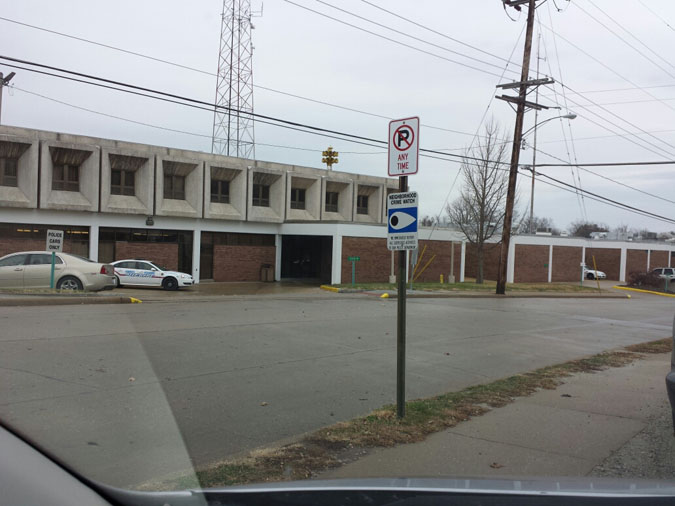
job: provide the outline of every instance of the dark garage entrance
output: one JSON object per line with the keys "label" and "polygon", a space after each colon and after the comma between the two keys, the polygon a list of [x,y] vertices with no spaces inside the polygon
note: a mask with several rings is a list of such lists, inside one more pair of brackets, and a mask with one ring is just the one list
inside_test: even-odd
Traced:
{"label": "dark garage entrance", "polygon": [[332,236],[315,236],[283,235],[282,240],[281,265],[281,277],[286,278],[310,280],[315,280],[321,283],[329,283],[331,279],[332,253]]}

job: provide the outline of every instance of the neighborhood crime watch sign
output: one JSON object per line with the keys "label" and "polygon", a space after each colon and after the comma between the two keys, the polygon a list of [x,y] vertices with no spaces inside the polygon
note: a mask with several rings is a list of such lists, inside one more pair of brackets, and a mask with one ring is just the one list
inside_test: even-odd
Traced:
{"label": "neighborhood crime watch sign", "polygon": [[399,120],[394,120],[389,123],[388,156],[388,176],[406,176],[416,174],[418,170],[419,144],[419,117],[412,117]]}
{"label": "neighborhood crime watch sign", "polygon": [[63,242],[64,232],[61,230],[47,230],[46,250],[50,252],[61,252],[63,247]]}
{"label": "neighborhood crime watch sign", "polygon": [[406,192],[404,193],[396,193],[388,195],[387,206],[388,225],[387,246],[390,251],[413,250],[418,249],[418,196],[417,192]]}

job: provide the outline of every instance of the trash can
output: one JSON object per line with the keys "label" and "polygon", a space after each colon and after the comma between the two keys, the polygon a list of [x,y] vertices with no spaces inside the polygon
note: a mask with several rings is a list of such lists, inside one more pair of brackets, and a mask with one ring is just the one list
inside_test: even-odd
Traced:
{"label": "trash can", "polygon": [[262,264],[261,267],[261,281],[266,282],[274,282],[274,267],[270,264]]}

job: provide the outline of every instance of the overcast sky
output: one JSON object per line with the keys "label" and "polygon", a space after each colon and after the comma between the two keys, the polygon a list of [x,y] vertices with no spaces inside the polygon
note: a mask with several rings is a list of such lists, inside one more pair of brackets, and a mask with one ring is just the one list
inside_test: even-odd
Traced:
{"label": "overcast sky", "polygon": [[[496,83],[518,80],[526,14],[503,9],[501,0],[398,1],[368,0],[439,33],[435,33],[395,17],[361,0],[292,0],[266,0],[262,16],[254,18],[254,81],[256,85],[390,118],[421,117],[421,147],[462,153],[471,143],[485,113],[500,123],[506,136],[512,137],[515,115],[507,103],[494,99]],[[556,163],[555,157],[578,163],[675,160],[675,3],[669,0],[540,0],[531,68],[535,74],[538,36],[541,32],[539,71],[566,85],[541,87],[540,103],[563,108],[539,112],[538,123],[571,111],[579,116],[573,121],[555,119],[539,127],[537,163]],[[210,152],[214,114],[19,70],[10,90],[4,92],[2,123],[12,125]],[[3,17],[111,45],[215,73],[217,69],[222,2],[215,0],[194,2],[119,0],[115,2],[24,0],[20,2],[1,0]],[[212,102],[215,92],[216,76],[182,69],[0,20],[0,54],[128,82]],[[675,216],[675,165],[588,168],[599,175],[563,167],[544,168],[540,171],[594,193],[667,217]],[[386,176],[386,150],[257,123],[255,158],[321,168],[321,151],[331,144],[341,154],[336,170]],[[386,139],[388,120],[255,88],[255,112],[373,138]],[[675,229],[675,225],[637,215],[537,182],[534,214],[552,219],[561,228],[578,219],[663,231]],[[462,178],[453,186],[459,167],[457,162],[420,158],[420,173],[410,178],[411,187],[419,192],[421,213],[436,215],[459,194]],[[104,113],[190,133],[176,133],[79,110],[43,97]],[[411,49],[303,9],[301,5],[433,54]],[[522,208],[529,206],[529,181],[520,178]],[[531,163],[532,148],[521,151],[521,163]],[[527,112],[525,130],[534,124],[534,112]],[[394,31],[351,16],[348,12],[389,27]],[[0,72],[14,70],[0,61]],[[252,0],[254,10],[260,10],[260,1]],[[441,35],[455,39],[482,51],[465,46]],[[609,177],[633,189],[599,177]]]}

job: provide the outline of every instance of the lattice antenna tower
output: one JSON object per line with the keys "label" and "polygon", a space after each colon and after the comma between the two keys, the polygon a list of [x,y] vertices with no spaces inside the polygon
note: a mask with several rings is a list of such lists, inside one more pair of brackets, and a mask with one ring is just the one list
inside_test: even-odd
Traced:
{"label": "lattice antenna tower", "polygon": [[252,62],[253,48],[251,34],[253,28],[252,17],[262,15],[262,10],[252,13],[250,0],[224,0],[221,18],[221,33],[218,64],[212,145],[212,153],[251,159],[255,158],[254,121],[249,113],[253,113],[253,71]]}

